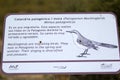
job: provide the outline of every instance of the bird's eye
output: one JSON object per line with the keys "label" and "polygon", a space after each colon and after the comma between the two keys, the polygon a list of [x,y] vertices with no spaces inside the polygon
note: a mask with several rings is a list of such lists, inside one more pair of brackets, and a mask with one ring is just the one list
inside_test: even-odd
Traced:
{"label": "bird's eye", "polygon": [[78,41],[83,42],[81,40]]}

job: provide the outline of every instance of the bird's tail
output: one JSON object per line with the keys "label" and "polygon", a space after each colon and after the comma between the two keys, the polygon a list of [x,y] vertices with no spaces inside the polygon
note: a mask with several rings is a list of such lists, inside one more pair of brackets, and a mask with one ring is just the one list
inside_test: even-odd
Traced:
{"label": "bird's tail", "polygon": [[99,46],[110,48],[117,48],[117,46],[112,44],[102,43],[100,43]]}

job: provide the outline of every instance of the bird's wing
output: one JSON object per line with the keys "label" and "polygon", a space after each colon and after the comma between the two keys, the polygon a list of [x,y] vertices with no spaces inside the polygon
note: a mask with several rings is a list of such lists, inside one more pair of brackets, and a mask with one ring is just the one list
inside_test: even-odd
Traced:
{"label": "bird's wing", "polygon": [[96,50],[98,49],[98,47],[92,43],[93,42],[89,40],[84,38],[85,39],[77,39],[77,42],[82,45],[87,47],[88,48],[92,48]]}
{"label": "bird's wing", "polygon": [[94,41],[93,42],[92,40],[93,44],[104,47],[111,48],[117,48],[117,45],[110,44],[106,43],[102,43]]}

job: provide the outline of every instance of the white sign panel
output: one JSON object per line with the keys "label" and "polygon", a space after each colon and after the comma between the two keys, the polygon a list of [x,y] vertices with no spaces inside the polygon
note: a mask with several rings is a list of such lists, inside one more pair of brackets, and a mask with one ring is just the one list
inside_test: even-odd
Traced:
{"label": "white sign panel", "polygon": [[76,13],[66,13],[64,14],[13,14],[6,17],[5,21],[4,40],[3,49],[2,68],[3,72],[8,73],[13,73],[11,74],[18,73],[72,73],[87,73],[85,74],[92,73],[116,73],[119,71],[120,67],[120,60],[119,47],[117,31],[117,27],[116,18],[113,14],[109,13],[88,13],[84,14]]}

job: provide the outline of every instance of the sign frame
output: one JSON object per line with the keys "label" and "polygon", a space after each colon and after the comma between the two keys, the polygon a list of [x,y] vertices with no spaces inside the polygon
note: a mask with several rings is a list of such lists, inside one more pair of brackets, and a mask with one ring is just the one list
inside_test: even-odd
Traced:
{"label": "sign frame", "polygon": [[[57,64],[55,63],[61,63],[59,64],[63,63],[65,64],[70,63],[69,65],[73,63],[79,64],[83,62],[84,63],[88,63],[86,62],[91,63],[89,62],[93,63],[95,62],[99,63],[97,62],[101,63],[101,66],[102,64],[104,68],[104,65],[108,66],[112,65],[108,63],[110,62],[117,63],[119,63],[120,66],[120,59],[118,60],[80,60],[82,61],[78,60],[79,61],[75,60],[77,61],[69,60],[55,61],[54,60],[48,61],[50,60],[46,61],[3,61],[3,50],[2,52],[2,62],[1,60],[2,65],[1,65],[2,67],[1,68],[2,72],[6,74],[118,74],[120,72],[120,68],[118,71],[113,71],[105,72],[107,71],[103,72],[105,71],[101,72],[94,72],[96,71],[91,72],[93,71],[89,72],[91,71],[86,72],[82,71],[84,72],[67,72],[63,70],[67,67],[63,65],[61,66],[54,66],[54,68],[59,69],[62,71],[60,72],[53,72],[55,71],[51,72],[46,72],[48,71],[44,72],[45,71],[41,72],[36,72],[32,71],[34,72],[30,72],[28,71],[27,73],[25,72],[13,72],[9,73],[8,71],[8,73],[3,70],[3,65],[6,65],[6,63],[13,63],[11,64],[10,64],[9,68],[12,67],[10,68],[15,68],[20,67],[16,64],[22,63],[24,62],[28,64],[31,63],[45,63],[47,65],[49,63],[53,63]],[[37,15],[45,14],[49,14],[47,15],[52,14],[111,14],[115,16],[116,17],[114,13],[108,12],[101,12],[103,13],[99,12],[94,12],[96,13],[92,12],[87,12],[89,13],[41,13]],[[3,45],[2,49],[4,46],[5,31],[5,24],[4,22],[4,28],[3,41]],[[118,43],[119,43],[118,29],[117,21],[115,18],[116,22],[117,31]],[[9,14],[12,15],[35,15],[33,14]],[[120,46],[119,44],[117,45]],[[120,52],[120,48],[119,51]],[[120,53],[118,54],[120,55]]]}

